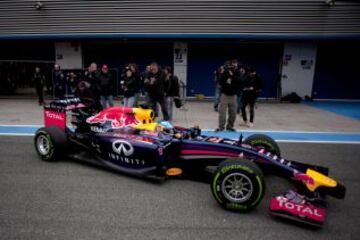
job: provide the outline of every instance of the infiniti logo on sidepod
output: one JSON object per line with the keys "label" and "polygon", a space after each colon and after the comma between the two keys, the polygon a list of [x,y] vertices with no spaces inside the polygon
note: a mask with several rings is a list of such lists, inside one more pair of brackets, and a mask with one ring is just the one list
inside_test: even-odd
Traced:
{"label": "infiniti logo on sidepod", "polygon": [[118,154],[128,156],[132,155],[134,151],[133,147],[129,142],[122,140],[117,140],[112,143],[112,145],[113,151]]}

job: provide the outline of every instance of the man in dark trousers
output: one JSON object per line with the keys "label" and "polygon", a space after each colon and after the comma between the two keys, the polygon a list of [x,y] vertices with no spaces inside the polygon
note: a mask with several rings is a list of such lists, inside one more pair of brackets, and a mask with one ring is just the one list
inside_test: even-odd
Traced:
{"label": "man in dark trousers", "polygon": [[239,68],[239,82],[240,86],[239,90],[237,94],[237,113],[239,114],[241,113],[242,101],[242,97],[243,93],[242,88],[242,84],[245,80],[247,76],[246,70],[244,66],[241,65]]}
{"label": "man in dark trousers", "polygon": [[135,107],[136,103],[136,95],[138,92],[138,88],[139,84],[138,81],[137,76],[135,76],[133,71],[128,67],[126,67],[125,74],[125,75],[121,81],[120,82],[121,87],[123,91],[124,97],[124,106],[127,107]]}
{"label": "man in dark trousers", "polygon": [[[249,68],[248,71],[248,75],[242,84],[243,96],[242,101],[242,105],[241,109],[243,120],[243,125],[245,125],[249,127],[253,127],[254,125],[254,114],[255,116],[254,110],[255,102],[261,91],[263,86],[263,81],[253,68]],[[246,106],[249,106],[250,116],[250,122],[248,122],[246,111]]]}
{"label": "man in dark trousers", "polygon": [[173,105],[174,99],[178,99],[180,98],[179,89],[179,82],[178,77],[172,74],[172,70],[170,66],[166,66],[164,69],[165,79],[165,88],[166,102],[167,108],[169,115],[169,121],[172,121],[173,119]]}
{"label": "man in dark trousers", "polygon": [[93,62],[93,63],[90,64],[87,70],[84,75],[84,82],[86,87],[91,91],[91,95],[93,96],[94,103],[94,107],[97,111],[101,111],[102,110],[102,106],[100,100],[100,92],[99,81],[100,81],[98,77],[99,77],[99,73],[98,69],[97,64]]}
{"label": "man in dark trousers", "polygon": [[113,87],[114,85],[111,73],[109,71],[108,66],[104,64],[102,67],[101,71],[99,74],[98,79],[99,77],[99,82],[100,96],[101,102],[103,109],[114,106],[113,105],[113,95],[114,89]]}
{"label": "man in dark trousers", "polygon": [[38,101],[40,106],[42,105],[44,101],[43,98],[43,90],[45,82],[45,77],[41,72],[39,67],[36,67],[35,70],[35,72],[33,76],[32,81],[34,82],[37,95],[38,95]]}
{"label": "man in dark trousers", "polygon": [[57,98],[63,98],[65,94],[65,77],[63,73],[60,69],[60,65],[59,64],[55,64],[54,67],[53,77],[54,85],[54,97]]}
{"label": "man in dark trousers", "polygon": [[220,89],[220,85],[219,83],[222,75],[224,71],[224,66],[220,66],[215,72],[214,70],[214,75],[215,91],[214,108],[214,109],[217,113],[218,109],[218,106],[220,102],[220,97],[221,93]]}
{"label": "man in dark trousers", "polygon": [[239,79],[234,65],[224,65],[224,72],[221,77],[219,82],[221,94],[220,98],[219,109],[219,127],[215,131],[222,131],[225,129],[226,117],[227,110],[229,114],[227,121],[226,130],[231,131],[236,131],[234,128],[234,124],[236,117],[237,96],[239,85]]}
{"label": "man in dark trousers", "polygon": [[156,107],[157,103],[159,103],[163,115],[163,119],[164,121],[168,121],[169,120],[169,116],[165,100],[165,89],[164,82],[165,76],[163,72],[159,69],[159,65],[156,63],[152,63],[150,66],[150,71],[148,75],[148,78],[144,80],[145,87],[147,90],[149,97],[149,102],[152,107],[152,108],[156,114]]}

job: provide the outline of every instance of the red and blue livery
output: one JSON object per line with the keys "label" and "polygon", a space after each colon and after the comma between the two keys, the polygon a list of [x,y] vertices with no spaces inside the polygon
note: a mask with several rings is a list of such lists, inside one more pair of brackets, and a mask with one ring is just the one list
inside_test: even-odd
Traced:
{"label": "red and blue livery", "polygon": [[256,134],[243,139],[241,135],[238,140],[202,135],[199,127],[185,128],[164,123],[156,123],[153,110],[142,107],[138,108],[112,107],[96,113],[91,106],[82,100],[74,98],[54,101],[44,107],[44,118],[45,126],[37,131],[34,140],[36,150],[42,160],[53,161],[69,158],[90,163],[130,175],[160,181],[173,178],[184,178],[208,181],[213,196],[220,206],[228,210],[242,212],[248,212],[257,207],[262,200],[266,189],[264,174],[276,175],[293,182],[297,190],[284,193],[271,199],[270,210],[272,215],[318,227],[324,223],[326,214],[326,202],[324,198],[328,195],[341,199],[345,197],[346,190],[344,186],[328,176],[329,172],[325,167],[307,164],[283,158],[277,143],[267,135]]}

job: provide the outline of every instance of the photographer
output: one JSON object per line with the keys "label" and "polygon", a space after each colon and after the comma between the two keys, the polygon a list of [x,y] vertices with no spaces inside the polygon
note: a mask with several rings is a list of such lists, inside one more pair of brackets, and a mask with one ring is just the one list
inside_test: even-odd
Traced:
{"label": "photographer", "polygon": [[75,96],[80,98],[83,99],[87,100],[88,102],[92,102],[92,106],[94,103],[94,98],[91,89],[88,87],[86,82],[84,81],[80,81],[82,82],[79,82],[77,87],[75,91]]}
{"label": "photographer", "polygon": [[158,102],[160,105],[163,116],[163,121],[168,121],[169,117],[165,101],[164,80],[165,77],[163,73],[159,68],[159,65],[156,63],[152,63],[150,66],[150,71],[148,75],[148,78],[145,79],[144,83],[149,95],[149,102],[152,107],[152,108],[157,115],[156,108]]}
{"label": "photographer", "polygon": [[124,78],[120,81],[120,84],[123,91],[124,97],[124,106],[127,107],[134,107],[136,102],[136,96],[138,85],[136,77],[135,77],[133,72],[130,67],[126,67],[125,74]]}
{"label": "photographer", "polygon": [[[248,74],[243,83],[243,87],[242,88],[243,92],[242,105],[241,109],[243,120],[243,125],[245,125],[249,127],[253,127],[254,125],[254,108],[256,100],[260,93],[263,86],[263,81],[253,68],[249,68],[248,70]],[[248,123],[247,119],[246,108],[249,104],[250,118],[250,122]]]}
{"label": "photographer", "polygon": [[87,70],[84,75],[84,83],[86,88],[88,88],[91,92],[91,94],[89,95],[93,96],[94,100],[94,108],[98,111],[102,110],[102,106],[100,100],[99,73],[98,69],[97,64],[93,62],[93,63],[90,64]]}
{"label": "photographer", "polygon": [[67,86],[67,91],[66,91],[68,96],[72,96],[74,95],[76,90],[78,86],[78,82],[77,75],[73,72],[71,72],[67,74],[67,80],[66,78]]}
{"label": "photographer", "polygon": [[236,66],[230,63],[226,63],[224,67],[224,72],[221,77],[219,82],[221,94],[220,98],[219,109],[219,127],[215,131],[223,131],[225,126],[226,118],[226,112],[228,111],[229,115],[227,121],[226,130],[231,131],[236,131],[234,128],[234,124],[236,117],[236,99],[239,86],[239,79],[238,75],[236,71]]}

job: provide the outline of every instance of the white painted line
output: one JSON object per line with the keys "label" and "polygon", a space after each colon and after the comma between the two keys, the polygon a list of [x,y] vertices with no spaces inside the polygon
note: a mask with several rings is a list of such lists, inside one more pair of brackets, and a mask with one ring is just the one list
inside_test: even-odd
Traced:
{"label": "white painted line", "polygon": [[[241,130],[243,129],[236,131],[236,133],[248,132],[253,133],[269,132],[270,133],[294,133],[317,134],[350,134],[359,135],[360,133],[360,132],[327,132],[313,131],[309,131],[285,130],[272,130],[252,129],[254,130],[248,129]],[[0,125],[0,127],[30,127],[39,128],[45,126],[43,125],[17,125],[3,124],[5,125]],[[200,129],[203,131],[215,132],[215,129]]]}
{"label": "white painted line", "polygon": [[[236,134],[237,133],[248,132],[252,133],[253,132],[262,132],[279,133],[295,133],[316,134],[350,134],[359,135],[360,133],[360,132],[324,132],[308,131],[304,131],[288,130],[290,131],[284,130],[257,130],[253,129],[255,130],[237,130]],[[215,129],[200,129],[203,131],[215,132]],[[236,132],[232,132],[230,133],[235,133]],[[229,133],[231,132],[227,132]]]}
{"label": "white painted line", "polygon": [[330,141],[306,140],[285,140],[287,139],[277,140],[275,138],[276,142],[293,143],[317,143],[334,144],[360,144],[360,141]]}

